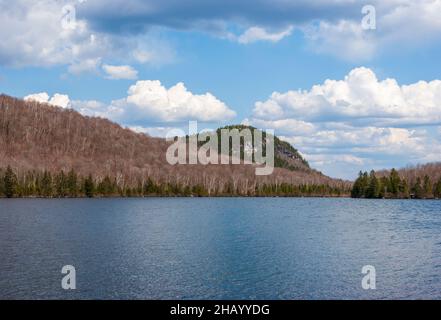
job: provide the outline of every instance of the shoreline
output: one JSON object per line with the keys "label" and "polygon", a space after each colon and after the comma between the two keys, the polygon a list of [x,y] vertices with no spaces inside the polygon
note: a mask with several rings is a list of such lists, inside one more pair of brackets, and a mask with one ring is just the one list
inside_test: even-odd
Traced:
{"label": "shoreline", "polygon": [[304,199],[342,199],[365,200],[370,200],[368,201],[377,200],[386,201],[395,200],[399,200],[432,201],[440,201],[441,199],[437,198],[428,198],[424,199],[412,198],[354,198],[350,196],[228,196],[222,195],[220,196],[142,196],[144,197],[136,196],[131,197],[117,196],[96,196],[91,198],[89,197],[14,197],[10,198],[4,197],[0,197],[0,200],[73,200],[77,199],[88,200],[94,200],[117,199],[123,200],[136,199],[205,199],[270,199],[281,198]]}

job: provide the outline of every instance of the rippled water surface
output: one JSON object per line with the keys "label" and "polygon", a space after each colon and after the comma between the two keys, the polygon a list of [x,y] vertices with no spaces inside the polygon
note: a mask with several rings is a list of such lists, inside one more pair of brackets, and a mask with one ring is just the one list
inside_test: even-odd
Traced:
{"label": "rippled water surface", "polygon": [[[0,298],[57,299],[333,299],[441,298],[441,201],[416,201],[329,199],[242,198],[238,199],[150,199],[0,200]],[[77,276],[77,291],[64,291],[61,287],[61,268],[65,265],[75,265]],[[373,265],[376,269],[376,290],[362,290],[363,265]]]}

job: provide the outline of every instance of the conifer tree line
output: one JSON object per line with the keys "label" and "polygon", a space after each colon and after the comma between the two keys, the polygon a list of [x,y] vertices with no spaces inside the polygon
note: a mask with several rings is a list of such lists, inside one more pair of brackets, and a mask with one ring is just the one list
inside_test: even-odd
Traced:
{"label": "conifer tree line", "polygon": [[429,175],[424,175],[422,178],[418,177],[412,182],[407,181],[405,178],[401,178],[398,172],[394,169],[392,169],[389,175],[385,175],[378,177],[375,171],[372,170],[369,174],[366,172],[360,172],[358,178],[355,182],[352,189],[351,196],[354,198],[386,198],[407,199],[411,198],[418,199],[441,199],[441,178],[433,182]]}
{"label": "conifer tree line", "polygon": [[98,179],[92,175],[84,176],[78,175],[73,169],[68,172],[61,171],[55,174],[48,171],[29,171],[19,175],[9,166],[4,169],[0,169],[0,197],[13,198],[25,198],[29,197],[48,198],[115,197],[146,197],[150,196],[167,197],[173,196],[180,197],[234,196],[275,196],[296,197],[311,196],[315,197],[328,196],[337,197],[349,195],[350,189],[323,184],[319,185],[294,185],[286,183],[256,185],[254,189],[245,193],[232,182],[222,189],[209,190],[202,185],[184,185],[172,183],[157,182],[149,178],[140,181],[135,185],[122,185],[114,178],[108,176]]}

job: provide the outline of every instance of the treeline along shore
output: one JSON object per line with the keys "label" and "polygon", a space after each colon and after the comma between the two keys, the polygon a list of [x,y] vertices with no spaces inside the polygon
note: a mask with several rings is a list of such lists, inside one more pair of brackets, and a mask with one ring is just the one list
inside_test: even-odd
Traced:
{"label": "treeline along shore", "polygon": [[209,190],[202,185],[182,185],[174,183],[158,182],[148,178],[140,181],[134,186],[118,184],[117,178],[106,177],[98,179],[92,175],[84,176],[78,175],[73,169],[66,173],[62,171],[56,174],[52,174],[48,171],[39,172],[35,171],[29,171],[18,176],[11,167],[0,169],[0,197],[9,198],[73,198],[114,197],[243,197],[247,196],[262,197],[272,197],[276,196],[285,197],[343,197],[349,195],[350,190],[346,188],[333,187],[328,185],[293,185],[285,183],[277,184],[267,184],[257,185],[245,192],[240,188],[235,187],[232,183],[221,189],[213,188]]}
{"label": "treeline along shore", "polygon": [[[439,176],[440,164],[429,164],[427,165],[404,169],[399,172],[393,168],[389,173],[385,172],[376,173],[373,169],[369,174],[366,172],[360,172],[358,178],[355,182],[352,189],[351,196],[355,198],[382,199],[382,198],[391,199],[441,199],[441,176]],[[425,173],[427,168],[435,169],[432,175]]]}
{"label": "treeline along shore", "polygon": [[[109,176],[101,177],[96,177],[91,174],[84,176],[77,173],[73,169],[67,172],[61,171],[55,174],[46,170],[42,171],[33,170],[22,173],[18,173],[9,166],[5,168],[0,168],[0,198],[72,198],[151,197],[345,197],[373,199],[441,199],[441,176],[434,181],[427,173],[420,178],[414,171],[411,175],[413,179],[408,178],[409,174],[404,174],[412,170],[421,173],[423,166],[418,169],[404,169],[400,172],[394,169],[389,172],[384,171],[377,173],[373,170],[369,173],[360,171],[359,176],[352,186],[345,184],[341,186],[332,186],[324,184],[296,185],[285,183],[256,185],[246,189],[235,186],[233,181],[225,186],[217,188],[206,188],[203,184],[187,185],[154,180],[150,178],[139,179],[135,185],[129,185],[118,182],[118,178]],[[437,164],[429,164],[425,167],[433,166],[437,167]]]}

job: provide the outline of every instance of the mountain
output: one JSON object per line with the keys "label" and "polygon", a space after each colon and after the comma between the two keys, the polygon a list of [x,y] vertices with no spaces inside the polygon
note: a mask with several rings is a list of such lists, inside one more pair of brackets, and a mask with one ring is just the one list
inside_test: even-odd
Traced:
{"label": "mountain", "polygon": [[[84,188],[87,181],[96,189],[105,182],[113,184],[111,193],[124,195],[128,192],[137,194],[179,195],[185,190],[186,195],[268,195],[338,195],[347,194],[351,184],[341,180],[332,179],[312,169],[296,150],[287,143],[276,138],[276,156],[278,168],[269,176],[255,176],[255,165],[170,165],[166,160],[166,151],[171,144],[164,139],[155,138],[126,129],[106,119],[83,116],[74,110],[58,108],[51,105],[25,101],[0,94],[0,166],[2,175],[6,176],[6,169],[9,165],[16,177],[17,195],[42,195],[41,186],[43,179],[48,186],[47,196],[61,194],[54,191],[63,187],[64,176],[69,172],[78,176],[78,189],[84,193]],[[145,191],[146,184],[155,186],[155,190]]]}
{"label": "mountain", "polygon": [[[287,169],[291,171],[300,171],[311,172],[314,170],[311,169],[309,164],[296,149],[287,142],[281,140],[275,135],[274,140],[275,168],[283,168]],[[247,129],[253,132],[260,129],[251,126],[241,125],[231,125],[221,128],[217,129],[216,134],[219,140],[221,135],[221,131],[224,129],[231,130],[236,129],[240,131]],[[243,151],[245,148],[244,141],[242,140],[240,141],[241,151],[241,160],[244,156]],[[263,138],[263,148],[265,149],[266,140]],[[262,132],[262,136],[265,137],[265,132]],[[232,151],[230,145],[230,156]],[[255,147],[254,143],[253,145],[254,149]],[[219,153],[221,152],[219,149]]]}

